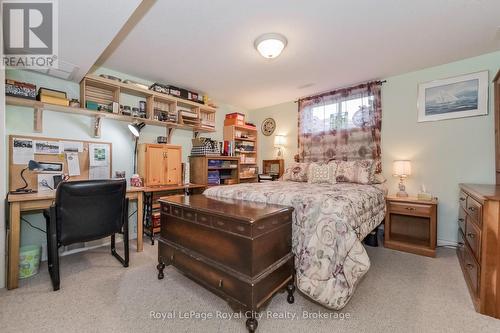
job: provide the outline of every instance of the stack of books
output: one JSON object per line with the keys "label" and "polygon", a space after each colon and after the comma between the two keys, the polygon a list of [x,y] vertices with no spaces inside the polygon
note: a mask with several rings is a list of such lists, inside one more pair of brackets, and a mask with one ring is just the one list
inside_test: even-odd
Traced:
{"label": "stack of books", "polygon": [[51,89],[45,88],[41,87],[43,88],[39,88],[38,92],[37,99],[38,100],[44,103],[54,104],[59,105],[65,106],[69,106],[69,101],[67,98],[66,92]]}

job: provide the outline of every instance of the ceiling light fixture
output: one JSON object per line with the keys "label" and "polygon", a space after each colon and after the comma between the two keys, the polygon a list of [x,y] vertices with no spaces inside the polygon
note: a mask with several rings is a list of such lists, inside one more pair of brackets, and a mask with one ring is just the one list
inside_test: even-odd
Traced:
{"label": "ceiling light fixture", "polygon": [[254,41],[254,46],[262,56],[266,58],[271,59],[278,57],[286,46],[287,44],[287,39],[283,35],[276,33],[268,33],[260,36]]}

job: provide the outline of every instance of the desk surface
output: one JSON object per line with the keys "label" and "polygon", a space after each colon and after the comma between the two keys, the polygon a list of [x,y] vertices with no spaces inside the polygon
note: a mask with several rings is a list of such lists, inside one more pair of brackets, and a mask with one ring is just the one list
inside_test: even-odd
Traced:
{"label": "desk surface", "polygon": [[[55,191],[43,191],[41,192],[21,194],[8,194],[8,202],[19,202],[30,201],[41,200],[54,199],[55,197]],[[127,187],[127,193],[143,192],[144,187]]]}
{"label": "desk surface", "polygon": [[[205,185],[195,184],[186,184],[184,185],[171,185],[161,186],[139,187],[127,187],[127,193],[144,192],[157,192],[173,190],[202,188],[206,187]],[[41,192],[21,194],[8,194],[8,202],[20,202],[41,200],[54,199],[55,197],[55,191],[45,191]]]}

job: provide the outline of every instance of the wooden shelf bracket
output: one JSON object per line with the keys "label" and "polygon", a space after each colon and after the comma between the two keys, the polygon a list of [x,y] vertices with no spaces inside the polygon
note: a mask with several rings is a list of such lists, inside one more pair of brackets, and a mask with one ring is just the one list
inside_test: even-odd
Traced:
{"label": "wooden shelf bracket", "polygon": [[34,132],[38,132],[39,133],[43,131],[43,108],[38,106],[35,106],[34,109],[34,124],[33,126]]}
{"label": "wooden shelf bracket", "polygon": [[94,125],[93,129],[94,131],[93,136],[97,138],[101,137],[101,129],[102,119],[100,116],[96,116],[94,119]]}

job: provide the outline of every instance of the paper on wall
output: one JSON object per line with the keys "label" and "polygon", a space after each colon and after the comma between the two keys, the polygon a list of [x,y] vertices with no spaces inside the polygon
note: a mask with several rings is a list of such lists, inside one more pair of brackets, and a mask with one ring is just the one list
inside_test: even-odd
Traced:
{"label": "paper on wall", "polygon": [[[109,164],[109,158],[110,154],[109,149],[109,145],[107,144],[89,144],[89,159],[90,163],[88,164],[92,167],[93,166],[108,166]],[[109,174],[108,177],[109,179]]]}
{"label": "paper on wall", "polygon": [[38,192],[42,192],[53,191],[54,189],[54,178],[55,174],[38,174],[37,177],[38,184],[37,189],[38,187]]}
{"label": "paper on wall", "polygon": [[38,141],[38,140],[34,142],[35,150],[35,154],[60,154],[61,152],[61,146],[60,142],[52,141]]}
{"label": "paper on wall", "polygon": [[34,153],[33,140],[24,138],[13,138],[13,154],[12,158],[13,160],[13,164],[17,164],[26,165],[30,160],[34,160]]}
{"label": "paper on wall", "polygon": [[63,152],[83,152],[83,142],[79,141],[60,141],[61,147]]}
{"label": "paper on wall", "polygon": [[110,172],[109,165],[107,166],[90,166],[89,169],[89,178],[90,180],[101,179],[109,179],[110,177]]}
{"label": "paper on wall", "polygon": [[66,155],[67,164],[68,168],[68,172],[69,176],[79,176],[80,174],[79,157],[77,152],[67,152]]}

